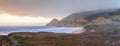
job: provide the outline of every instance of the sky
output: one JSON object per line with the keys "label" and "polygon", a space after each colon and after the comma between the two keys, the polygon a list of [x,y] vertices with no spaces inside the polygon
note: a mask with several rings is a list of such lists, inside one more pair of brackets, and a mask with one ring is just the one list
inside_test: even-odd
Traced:
{"label": "sky", "polygon": [[60,20],[61,19],[73,13],[78,12],[89,11],[96,10],[107,9],[120,8],[120,0],[0,0],[0,26],[5,26],[12,25],[12,26],[16,25],[20,26],[29,25],[33,26],[34,25],[44,25],[51,21],[54,18],[56,18]]}

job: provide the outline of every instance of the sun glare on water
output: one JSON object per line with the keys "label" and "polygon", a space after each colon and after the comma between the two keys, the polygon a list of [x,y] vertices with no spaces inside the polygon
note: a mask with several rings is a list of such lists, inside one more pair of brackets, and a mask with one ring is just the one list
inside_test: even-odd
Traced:
{"label": "sun glare on water", "polygon": [[19,16],[13,15],[6,13],[1,13],[0,16],[0,25],[23,25],[21,24],[25,25],[29,24],[33,24],[33,25],[37,23],[46,23],[50,21],[50,19],[42,17],[38,16],[40,17],[36,17],[26,16]]}

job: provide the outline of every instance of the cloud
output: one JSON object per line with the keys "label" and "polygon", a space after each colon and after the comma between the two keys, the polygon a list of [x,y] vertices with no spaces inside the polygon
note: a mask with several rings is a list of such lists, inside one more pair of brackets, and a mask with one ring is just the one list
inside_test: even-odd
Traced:
{"label": "cloud", "polygon": [[[0,11],[4,11],[9,13],[12,14],[23,16],[21,15],[27,15],[31,14],[31,11],[35,9],[35,8],[34,4],[35,5],[34,3],[30,3],[34,0],[0,0]],[[33,6],[34,8],[32,8]],[[33,13],[32,12],[32,14],[33,14]],[[34,14],[34,16],[35,16],[35,15]]]}
{"label": "cloud", "polygon": [[116,8],[120,7],[119,3],[120,1],[118,0],[0,0],[0,11],[4,11],[10,14],[21,16],[36,16],[34,17],[38,16],[47,17],[54,18],[54,17],[58,18],[62,18],[72,13],[79,11],[85,11],[92,10],[105,9],[112,8]]}
{"label": "cloud", "polygon": [[1,14],[0,15],[0,26],[14,25],[28,25],[29,24],[34,25],[38,25],[42,24],[40,25],[48,23],[50,20],[49,18],[40,17],[39,15],[39,17],[35,17],[23,16],[12,16],[11,14],[3,13]]}
{"label": "cloud", "polygon": [[24,11],[22,8],[22,7],[11,5],[0,5],[0,10],[1,12],[5,12],[16,15],[24,15],[25,12]]}

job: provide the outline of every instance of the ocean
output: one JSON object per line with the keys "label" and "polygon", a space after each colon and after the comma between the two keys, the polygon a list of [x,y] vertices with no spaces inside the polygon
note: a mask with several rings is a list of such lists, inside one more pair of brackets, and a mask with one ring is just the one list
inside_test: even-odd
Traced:
{"label": "ocean", "polygon": [[81,29],[80,27],[58,27],[44,26],[0,26],[0,35],[6,35],[13,32],[48,32],[61,33],[71,33],[76,30]]}

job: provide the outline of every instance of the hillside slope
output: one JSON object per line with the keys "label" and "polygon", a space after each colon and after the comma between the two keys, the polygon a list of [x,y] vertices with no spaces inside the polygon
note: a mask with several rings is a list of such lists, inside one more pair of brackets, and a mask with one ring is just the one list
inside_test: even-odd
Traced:
{"label": "hillside slope", "polygon": [[[94,11],[82,12],[74,13],[70,15],[69,16],[62,19],[62,20],[57,23],[57,25],[53,24],[50,25],[59,26],[81,26],[91,23],[89,24],[94,23],[102,23],[100,22],[105,23],[109,21],[110,22],[116,22],[114,21],[119,22],[120,20],[119,16],[120,18],[120,10],[118,9],[116,9],[112,10],[114,9],[110,9],[108,10],[100,10]],[[51,23],[50,21],[49,25]]]}
{"label": "hillside slope", "polygon": [[51,21],[51,22],[46,25],[49,26],[54,26],[58,24],[59,20],[55,18]]}

